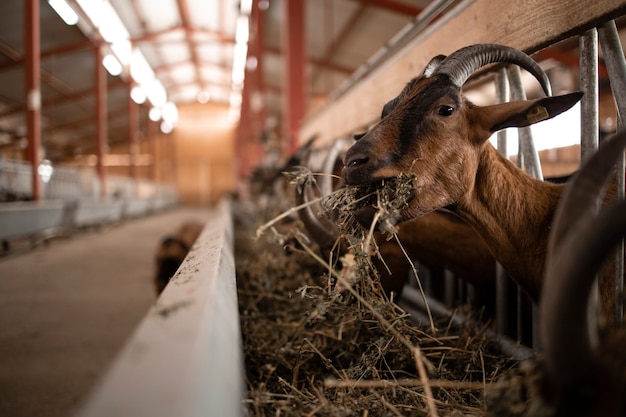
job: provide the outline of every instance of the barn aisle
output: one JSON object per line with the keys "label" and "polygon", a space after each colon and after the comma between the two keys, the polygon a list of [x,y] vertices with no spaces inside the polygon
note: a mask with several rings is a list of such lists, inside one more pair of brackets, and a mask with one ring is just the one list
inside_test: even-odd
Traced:
{"label": "barn aisle", "polygon": [[68,238],[58,239],[25,253],[0,257],[0,416],[35,416],[44,417],[71,416],[135,328],[156,298],[151,280],[154,269],[153,255],[160,240],[164,235],[174,232],[180,223],[189,219],[206,220],[211,212],[211,208],[177,208],[169,211],[134,220],[100,231],[85,231]]}

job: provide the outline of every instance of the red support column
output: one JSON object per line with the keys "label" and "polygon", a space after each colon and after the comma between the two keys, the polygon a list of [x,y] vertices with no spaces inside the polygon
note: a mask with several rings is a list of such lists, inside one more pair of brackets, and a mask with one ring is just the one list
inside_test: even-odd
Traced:
{"label": "red support column", "polygon": [[103,200],[106,196],[106,173],[104,165],[104,157],[106,152],[107,132],[107,108],[106,71],[102,64],[102,60],[103,56],[101,47],[95,47],[95,85],[96,107],[96,123],[97,157],[96,168],[100,184],[100,196]]}
{"label": "red support column", "polygon": [[28,148],[28,154],[32,169],[32,199],[38,202],[41,198],[41,185],[38,173],[38,168],[41,161],[41,101],[40,78],[40,49],[39,0],[25,0],[25,19],[24,23],[25,43],[26,97],[26,113]]}
{"label": "red support column", "polygon": [[285,117],[286,137],[289,141],[288,148],[288,155],[292,154],[298,146],[298,133],[301,122],[305,115],[307,91],[306,68],[305,70],[306,56],[305,27],[305,0],[290,0],[283,2],[285,19],[285,24],[282,36],[286,68],[286,81],[285,92],[286,96],[284,113]]}
{"label": "red support column", "polygon": [[235,151],[237,155],[238,165],[237,170],[239,179],[246,178],[250,173],[250,156],[248,148],[248,144],[250,143],[251,130],[250,115],[249,82],[246,78],[242,93],[242,99],[239,122],[236,131],[236,138]]}
{"label": "red support column", "polygon": [[253,7],[251,17],[251,28],[253,28],[252,38],[249,47],[249,55],[252,54],[256,57],[257,63],[255,70],[250,74],[254,80],[253,84],[254,88],[253,94],[250,98],[254,100],[252,109],[254,113],[253,116],[253,123],[255,127],[255,136],[252,151],[252,166],[258,165],[263,156],[262,136],[266,129],[266,113],[262,98],[264,95],[264,62],[263,58],[265,53],[264,46],[264,11],[259,6],[259,0],[253,0]]}
{"label": "red support column", "polygon": [[147,129],[149,147],[152,158],[150,169],[150,174],[149,176],[152,181],[156,182],[159,180],[158,175],[158,165],[159,161],[158,146],[158,128],[157,123],[153,122],[152,120],[148,120],[148,124]]}
{"label": "red support column", "polygon": [[136,158],[139,146],[138,139],[139,128],[138,109],[139,111],[138,104],[131,98],[130,93],[133,87],[133,83],[131,81],[128,85],[129,90],[128,93],[128,115],[129,155],[129,173],[131,178],[136,182],[138,177],[137,173]]}

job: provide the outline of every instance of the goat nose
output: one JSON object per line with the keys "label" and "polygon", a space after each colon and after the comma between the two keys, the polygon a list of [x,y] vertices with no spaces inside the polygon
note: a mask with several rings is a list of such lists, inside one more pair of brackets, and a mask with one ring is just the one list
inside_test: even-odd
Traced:
{"label": "goat nose", "polygon": [[348,153],[344,159],[344,165],[347,167],[354,167],[365,164],[369,161],[369,157],[367,155],[358,153],[352,154]]}

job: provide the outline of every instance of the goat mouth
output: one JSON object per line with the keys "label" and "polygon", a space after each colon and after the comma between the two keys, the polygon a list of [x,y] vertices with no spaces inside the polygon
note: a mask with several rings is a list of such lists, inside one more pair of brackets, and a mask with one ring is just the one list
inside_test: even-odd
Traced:
{"label": "goat mouth", "polygon": [[399,222],[405,220],[405,211],[411,202],[415,197],[415,187],[413,183],[413,177],[403,174],[397,177],[385,178],[365,184],[352,186],[357,188],[356,196],[362,196],[355,201],[355,205],[353,211],[355,219],[364,227],[369,229],[378,214],[378,222],[377,229],[381,229],[380,224],[394,225]]}

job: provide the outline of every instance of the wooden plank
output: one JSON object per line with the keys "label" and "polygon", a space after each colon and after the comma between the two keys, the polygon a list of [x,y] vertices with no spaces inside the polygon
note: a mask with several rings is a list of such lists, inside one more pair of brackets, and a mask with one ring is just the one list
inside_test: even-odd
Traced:
{"label": "wooden plank", "polygon": [[477,0],[436,30],[409,43],[382,66],[362,79],[344,94],[333,100],[327,102],[306,118],[299,132],[299,143],[318,134],[321,144],[348,135],[363,128],[378,118],[385,102],[396,96],[410,79],[417,75],[432,57],[438,54],[448,54],[466,45],[478,43],[500,43],[533,53],[558,41],[583,32],[604,22],[626,14],[626,0],[577,1],[565,0]]}

